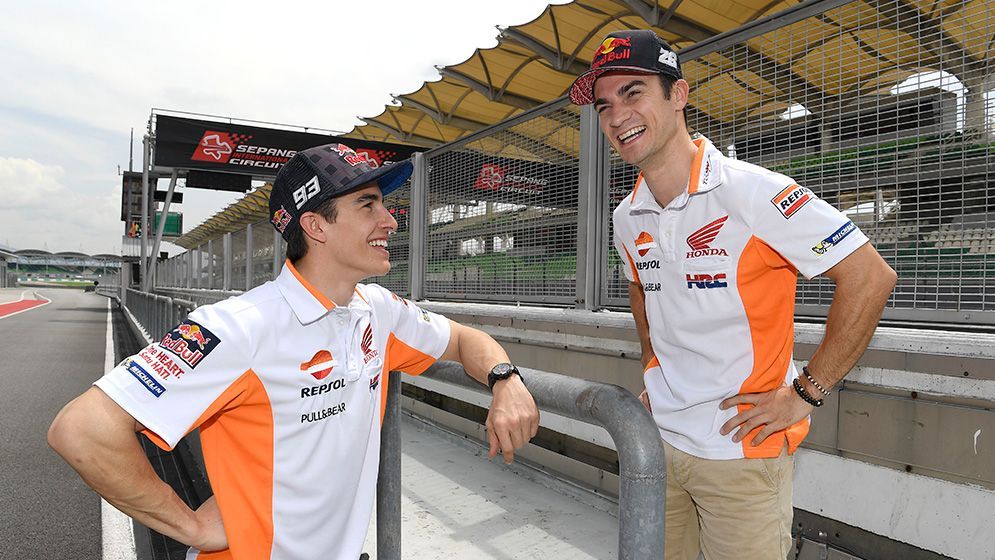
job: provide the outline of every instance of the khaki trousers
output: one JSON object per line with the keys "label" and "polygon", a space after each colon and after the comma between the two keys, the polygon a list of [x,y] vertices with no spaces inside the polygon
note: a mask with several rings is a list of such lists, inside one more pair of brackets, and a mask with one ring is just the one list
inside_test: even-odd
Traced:
{"label": "khaki trousers", "polygon": [[700,551],[706,560],[786,560],[791,546],[793,457],[782,450],[780,458],[716,460],[698,458],[678,450],[665,442],[667,473],[665,560],[697,560]]}

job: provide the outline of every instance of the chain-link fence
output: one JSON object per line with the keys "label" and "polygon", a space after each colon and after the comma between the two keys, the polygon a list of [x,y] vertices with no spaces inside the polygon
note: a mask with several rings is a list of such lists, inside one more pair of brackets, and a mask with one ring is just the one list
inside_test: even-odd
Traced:
{"label": "chain-link fence", "polygon": [[[885,315],[895,319],[995,322],[995,211],[990,186],[995,166],[995,75],[992,64],[995,0],[931,3],[886,0],[805,4],[680,51],[684,73],[691,87],[688,125],[694,133],[704,135],[729,156],[787,174],[847,214],[866,233],[900,278]],[[623,265],[612,246],[611,211],[634,186],[638,171],[620,160],[599,137],[595,117],[560,99],[425,153],[412,183],[387,200],[400,228],[390,241],[393,270],[383,278],[369,279],[402,294],[437,299],[623,308],[629,304]],[[193,287],[221,289],[225,269],[220,236],[191,259]],[[801,280],[798,291],[799,313],[825,315],[834,289],[828,279]],[[258,230],[271,229],[264,221],[254,227],[251,286],[272,278],[272,251],[284,252]],[[232,273],[228,286],[241,290],[238,273]],[[231,247],[237,256],[242,245],[235,240]]]}
{"label": "chain-link fence", "polygon": [[562,103],[541,114],[496,126],[478,139],[427,152],[426,213],[415,217],[427,223],[425,250],[425,295],[432,298],[532,302],[574,303],[576,290],[579,117],[576,108]]}

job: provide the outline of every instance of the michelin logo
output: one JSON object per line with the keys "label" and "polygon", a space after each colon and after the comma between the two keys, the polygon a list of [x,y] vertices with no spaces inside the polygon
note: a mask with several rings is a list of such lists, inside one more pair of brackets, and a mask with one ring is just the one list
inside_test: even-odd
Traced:
{"label": "michelin logo", "polygon": [[839,244],[845,238],[857,229],[855,225],[851,220],[846,223],[811,249],[815,254],[821,257],[823,255],[832,247]]}
{"label": "michelin logo", "polygon": [[134,361],[132,361],[127,365],[127,369],[131,375],[137,379],[145,388],[157,398],[159,398],[166,390],[163,386],[152,377],[147,371]]}

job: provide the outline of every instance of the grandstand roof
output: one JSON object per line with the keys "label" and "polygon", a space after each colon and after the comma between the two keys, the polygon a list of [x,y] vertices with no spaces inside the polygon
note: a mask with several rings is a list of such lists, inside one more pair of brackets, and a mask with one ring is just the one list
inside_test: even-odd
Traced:
{"label": "grandstand roof", "polygon": [[[609,31],[626,28],[651,28],[683,54],[688,48],[749,25],[772,24],[763,34],[746,40],[749,63],[733,55],[730,43],[693,54],[682,61],[684,75],[695,92],[690,109],[710,121],[731,122],[772,118],[809,99],[849,99],[889,88],[915,74],[943,67],[945,61],[983,65],[995,52],[995,33],[973,24],[995,7],[995,0],[906,0],[894,3],[826,0],[794,1],[760,0],[732,0],[726,3],[709,0],[581,0],[549,7],[532,22],[500,29],[497,47],[477,50],[462,63],[438,68],[440,80],[424,83],[416,91],[394,96],[395,102],[348,133],[347,137],[431,147],[454,141],[529,109],[564,96],[575,77],[588,68],[594,50]],[[268,185],[246,196],[174,242],[190,249],[225,232],[238,230],[248,223],[267,219]],[[574,120],[548,118],[531,121],[527,130],[511,132],[533,136],[539,148],[562,136],[556,133],[564,127],[575,127]],[[835,7],[820,15],[780,26],[776,20],[791,10],[816,10],[847,3],[847,10]],[[913,20],[900,31],[869,30],[859,24],[875,18]],[[846,72],[829,75],[812,60],[846,60]],[[554,149],[573,155],[578,143],[568,142]],[[514,157],[528,156],[518,145]],[[577,112],[571,104],[565,110]]]}

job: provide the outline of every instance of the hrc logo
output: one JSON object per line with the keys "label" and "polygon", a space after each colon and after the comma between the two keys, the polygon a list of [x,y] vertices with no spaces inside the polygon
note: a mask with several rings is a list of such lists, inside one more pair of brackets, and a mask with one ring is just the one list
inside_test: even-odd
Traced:
{"label": "hrc logo", "polygon": [[724,288],[728,286],[725,272],[713,275],[707,274],[686,274],[687,286],[688,289],[695,289],[693,288],[703,289]]}

